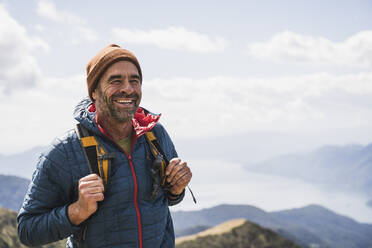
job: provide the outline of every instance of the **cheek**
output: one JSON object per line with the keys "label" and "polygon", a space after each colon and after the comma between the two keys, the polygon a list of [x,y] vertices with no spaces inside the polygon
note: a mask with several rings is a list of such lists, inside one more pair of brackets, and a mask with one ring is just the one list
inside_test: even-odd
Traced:
{"label": "cheek", "polygon": [[106,87],[108,88],[103,89],[103,96],[108,99],[113,95],[114,95],[115,91],[116,90],[111,87]]}

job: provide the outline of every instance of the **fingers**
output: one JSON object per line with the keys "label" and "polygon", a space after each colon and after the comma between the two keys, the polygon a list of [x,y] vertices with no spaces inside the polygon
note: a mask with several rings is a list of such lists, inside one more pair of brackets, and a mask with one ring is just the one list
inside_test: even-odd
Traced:
{"label": "fingers", "polygon": [[90,175],[84,177],[79,180],[79,196],[88,201],[102,201],[104,198],[103,191],[104,193],[104,185],[102,180],[98,175],[94,174],[90,174]]}
{"label": "fingers", "polygon": [[182,186],[186,187],[190,181],[192,177],[192,174],[190,169],[188,167],[188,170],[184,170],[183,174],[177,174],[173,180],[172,184],[170,185],[175,185]]}
{"label": "fingers", "polygon": [[176,184],[177,180],[178,181],[186,175],[191,172],[189,168],[188,166],[187,168],[187,163],[185,162],[184,164],[182,163],[179,164],[172,172],[168,179],[168,182],[172,185]]}
{"label": "fingers", "polygon": [[179,158],[174,158],[170,160],[166,170],[166,176],[168,176],[169,178],[169,176],[172,172],[173,170],[176,166],[177,165],[181,162],[181,159]]}
{"label": "fingers", "polygon": [[82,189],[80,192],[80,193],[82,196],[83,197],[90,201],[102,201],[104,198],[103,190],[104,191],[102,187],[89,187],[91,188]]}
{"label": "fingers", "polygon": [[99,201],[103,201],[104,199],[104,194],[102,193],[94,193],[96,194],[91,194],[90,196],[91,200],[96,202]]}
{"label": "fingers", "polygon": [[183,161],[179,158],[175,158],[170,161],[166,173],[167,177],[167,181],[171,184],[171,192],[177,194],[178,194],[183,191],[183,190],[189,183],[192,177],[192,174],[190,169],[185,161]]}
{"label": "fingers", "polygon": [[167,181],[170,183],[172,183],[174,178],[180,171],[181,174],[183,169],[184,170],[186,166],[187,168],[187,163],[178,158],[176,158],[171,160],[167,168],[166,174],[167,176]]}
{"label": "fingers", "polygon": [[97,183],[102,185],[103,187],[103,180],[96,174],[90,174],[84,177],[79,180],[79,185],[82,184],[87,185],[85,184],[93,183]]}
{"label": "fingers", "polygon": [[68,215],[70,220],[73,224],[77,225],[85,220],[92,214],[97,210],[98,206],[97,201],[103,201],[104,197],[103,193],[104,191],[104,187],[102,179],[98,175],[94,174],[90,174],[80,179],[79,182],[78,189],[79,193],[79,197],[77,201],[68,206]]}
{"label": "fingers", "polygon": [[97,180],[97,181],[80,182],[79,184],[79,188],[80,192],[97,193],[104,192],[104,188],[103,183]]}

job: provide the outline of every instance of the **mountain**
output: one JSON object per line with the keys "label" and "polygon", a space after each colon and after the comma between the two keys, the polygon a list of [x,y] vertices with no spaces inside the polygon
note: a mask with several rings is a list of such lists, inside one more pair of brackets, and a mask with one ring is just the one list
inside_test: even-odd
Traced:
{"label": "mountain", "polygon": [[372,225],[359,223],[347,217],[342,216],[322,207],[315,205],[311,205],[303,208],[274,212],[271,213],[274,217],[280,220],[284,221],[293,226],[286,230],[300,239],[302,240],[306,237],[301,237],[301,233],[297,233],[296,229],[301,228],[306,229],[317,237],[321,237],[321,240],[330,247],[343,247],[347,248],[366,247],[372,247]]}
{"label": "mountain", "polygon": [[264,226],[279,226],[281,225],[280,221],[276,220],[266,212],[256,207],[247,205],[220,205],[208,209],[204,209],[196,211],[180,211],[172,212],[172,216],[174,221],[174,226],[176,234],[181,231],[187,228],[191,228],[197,226],[214,226],[229,220],[234,219],[244,218],[256,223],[259,223]]}
{"label": "mountain", "polygon": [[[26,248],[27,246],[22,245],[19,240],[17,232],[17,228],[16,219],[17,214],[16,212],[0,208],[0,247],[3,248]],[[61,241],[54,243],[42,246],[42,247],[47,248],[64,248],[66,242],[64,241]]]}
{"label": "mountain", "polygon": [[198,226],[187,228],[181,230],[176,233],[176,237],[180,237],[192,235],[196,233],[198,233],[210,228],[212,227],[208,226],[205,226],[202,225]]}
{"label": "mountain", "polygon": [[185,229],[189,229],[196,226],[214,226],[229,220],[243,218],[250,221],[273,230],[303,246],[309,241],[323,245],[322,247],[326,247],[320,238],[307,230],[299,227],[295,230],[302,235],[299,235],[303,240],[299,240],[289,232],[287,230],[293,231],[290,227],[291,225],[272,216],[270,213],[253,206],[247,205],[234,205],[225,204],[210,208],[194,211],[180,211],[172,212],[173,219],[176,236],[181,236],[180,233],[184,232]]}
{"label": "mountain", "polygon": [[26,179],[14,176],[12,176],[0,175],[0,207],[11,209],[17,211],[20,209],[30,181]]}
{"label": "mountain", "polygon": [[299,248],[299,246],[268,229],[263,228],[258,225],[242,219],[229,221],[199,233],[195,235],[177,239],[176,244],[176,248],[215,248],[236,247],[253,248],[260,247],[283,248]]}
{"label": "mountain", "polygon": [[31,179],[32,174],[36,167],[37,160],[42,152],[45,151],[45,147],[35,147],[31,149],[20,153],[12,155],[6,155],[8,156],[2,155],[0,157],[0,174],[8,175],[12,175],[21,177]]}
{"label": "mountain", "polygon": [[371,199],[367,202],[367,206],[371,208],[372,208],[372,199]]}
{"label": "mountain", "polygon": [[356,145],[338,146],[326,146],[308,153],[281,155],[265,161],[247,166],[247,169],[260,172],[273,174],[300,179],[314,183],[318,183],[325,184],[329,186],[335,186],[339,188],[355,190],[361,191],[366,193],[372,195],[372,144],[365,146]]}
{"label": "mountain", "polygon": [[198,238],[199,237],[203,237],[213,235],[219,235],[230,231],[234,228],[242,225],[247,221],[244,219],[233,219],[235,220],[230,220],[222,223],[216,226],[208,228],[204,230],[191,235],[181,237],[176,239],[176,245],[177,245],[186,241],[194,240]]}
{"label": "mountain", "polygon": [[302,208],[273,212],[266,212],[257,208],[247,205],[220,205],[212,208],[195,211],[180,211],[172,212],[176,234],[185,229],[202,225],[204,226],[208,225],[213,226],[232,219],[243,218],[267,228],[269,228],[282,236],[287,238],[302,246],[317,247],[321,248],[325,247],[346,248],[359,248],[372,247],[372,225],[359,223],[347,217],[342,216],[320,206],[312,205]]}
{"label": "mountain", "polygon": [[[343,247],[347,248],[366,247],[372,247],[372,225],[359,223],[349,218],[335,213],[318,205],[310,205],[306,207],[276,212],[272,212],[271,215],[278,219],[286,222],[294,226],[306,229],[323,240],[323,242],[327,244],[331,247]],[[296,235],[296,230],[291,229],[291,233],[299,238],[300,234]]]}

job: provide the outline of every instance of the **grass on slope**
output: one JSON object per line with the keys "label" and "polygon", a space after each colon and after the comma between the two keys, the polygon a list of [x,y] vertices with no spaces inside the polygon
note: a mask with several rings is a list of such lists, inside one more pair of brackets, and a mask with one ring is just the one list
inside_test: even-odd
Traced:
{"label": "grass on slope", "polygon": [[[16,218],[17,214],[16,212],[0,208],[0,247],[3,248],[26,248],[27,246],[22,245],[18,237],[17,231],[17,227]],[[60,241],[55,243],[54,243],[42,246],[42,247],[47,248],[65,248],[66,244],[65,246],[66,241]]]}
{"label": "grass on slope", "polygon": [[235,219],[223,223],[214,227],[210,228],[206,230],[190,236],[182,237],[176,239],[176,245],[186,241],[194,240],[198,238],[199,237],[204,237],[210,235],[219,235],[230,231],[234,228],[242,225],[247,221],[244,219]]}
{"label": "grass on slope", "polygon": [[260,227],[259,225],[239,219],[232,222],[227,222],[225,227],[224,223],[211,230],[210,229],[203,232],[198,235],[194,235],[188,239],[186,237],[177,239],[176,248],[232,248],[230,247],[238,248],[299,248],[299,246],[268,229]]}

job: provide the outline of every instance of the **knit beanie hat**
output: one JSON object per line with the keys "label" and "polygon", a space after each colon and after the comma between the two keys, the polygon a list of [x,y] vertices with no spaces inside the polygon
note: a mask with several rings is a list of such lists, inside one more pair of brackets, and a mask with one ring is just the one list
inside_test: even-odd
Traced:
{"label": "knit beanie hat", "polygon": [[104,48],[94,57],[90,60],[86,67],[87,73],[87,83],[89,96],[93,101],[92,94],[97,85],[100,78],[104,73],[107,68],[114,63],[122,60],[126,60],[132,62],[136,66],[139,73],[141,82],[142,82],[142,74],[140,66],[138,61],[136,57],[130,51],[126,50],[115,44],[111,44]]}

